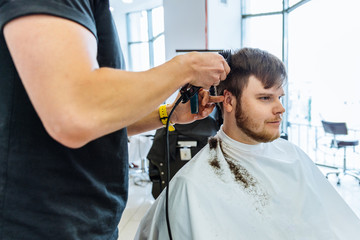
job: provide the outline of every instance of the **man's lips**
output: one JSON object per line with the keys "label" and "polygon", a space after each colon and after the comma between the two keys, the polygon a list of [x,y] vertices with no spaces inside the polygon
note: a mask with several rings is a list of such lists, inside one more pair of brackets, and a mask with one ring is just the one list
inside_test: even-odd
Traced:
{"label": "man's lips", "polygon": [[277,119],[273,120],[269,120],[265,122],[267,123],[281,123],[282,119]]}

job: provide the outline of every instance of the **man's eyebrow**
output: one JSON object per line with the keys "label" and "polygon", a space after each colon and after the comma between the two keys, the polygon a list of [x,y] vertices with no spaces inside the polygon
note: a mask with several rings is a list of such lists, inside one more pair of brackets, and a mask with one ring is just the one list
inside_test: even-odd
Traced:
{"label": "man's eyebrow", "polygon": [[[268,93],[264,92],[262,93],[258,93],[254,95],[259,96],[267,96],[278,95],[278,94],[272,93]],[[281,94],[280,92],[280,96],[285,96],[285,94],[283,91]]]}

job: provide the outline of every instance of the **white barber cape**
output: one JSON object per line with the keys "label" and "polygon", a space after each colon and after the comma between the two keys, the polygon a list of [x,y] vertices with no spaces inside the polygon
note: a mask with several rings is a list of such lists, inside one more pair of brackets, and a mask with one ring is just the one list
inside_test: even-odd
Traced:
{"label": "white barber cape", "polygon": [[[181,169],[171,181],[169,195],[169,216],[173,240],[266,240],[345,240],[360,239],[360,220],[349,207],[305,153],[293,144],[283,139],[278,139],[270,143],[263,143],[256,145],[246,145],[233,140],[220,130],[216,136],[189,162]],[[135,239],[143,239],[164,240],[169,239],[167,229],[165,211],[165,191],[163,191],[154,203],[140,223]]]}

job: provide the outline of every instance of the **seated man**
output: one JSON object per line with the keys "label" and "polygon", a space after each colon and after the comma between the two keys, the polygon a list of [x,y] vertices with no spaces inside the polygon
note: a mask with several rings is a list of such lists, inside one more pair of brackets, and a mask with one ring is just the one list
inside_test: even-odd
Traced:
{"label": "seated man", "polygon": [[[277,240],[300,239],[305,240],[360,239],[360,220],[343,200],[310,159],[300,148],[281,138],[279,130],[284,109],[280,100],[284,94],[283,87],[286,77],[286,71],[281,61],[273,55],[258,49],[244,48],[232,55],[229,60],[231,71],[227,78],[217,88],[218,94],[224,96],[222,107],[224,122],[222,127],[214,138],[188,163],[181,169],[171,181],[169,190],[169,218],[173,239],[211,239],[232,240],[236,239],[257,240],[270,239]],[[143,219],[138,230],[136,239],[169,239],[165,211],[165,191],[163,191]]]}

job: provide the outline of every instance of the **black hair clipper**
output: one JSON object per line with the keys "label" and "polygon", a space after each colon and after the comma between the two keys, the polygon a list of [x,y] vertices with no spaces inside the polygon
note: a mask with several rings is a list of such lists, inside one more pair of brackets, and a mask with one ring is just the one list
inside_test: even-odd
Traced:
{"label": "black hair clipper", "polygon": [[191,113],[193,114],[197,114],[199,110],[198,101],[198,92],[201,87],[198,87],[187,84],[180,89],[180,92],[182,96],[182,103],[185,103],[189,101],[190,99]]}

